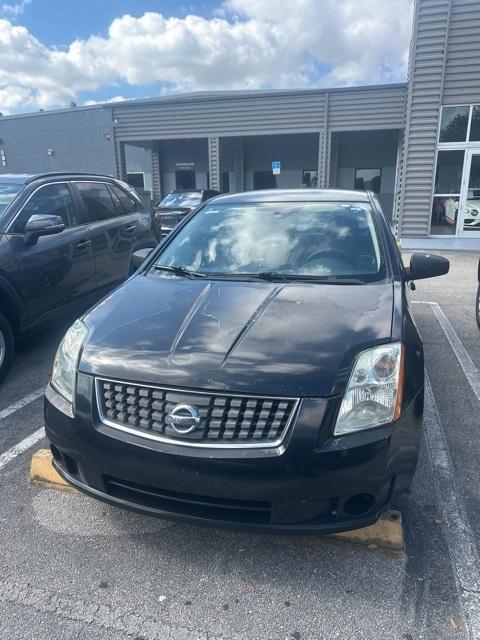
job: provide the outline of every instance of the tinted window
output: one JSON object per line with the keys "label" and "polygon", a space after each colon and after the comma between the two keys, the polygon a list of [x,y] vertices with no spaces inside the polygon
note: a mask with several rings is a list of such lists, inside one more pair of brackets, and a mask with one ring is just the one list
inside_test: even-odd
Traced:
{"label": "tinted window", "polygon": [[464,154],[463,150],[439,151],[437,158],[437,165],[435,181],[435,194],[459,194],[461,189],[461,184],[463,168]]}
{"label": "tinted window", "polygon": [[13,230],[16,234],[25,232],[25,224],[31,216],[37,214],[56,215],[61,217],[66,227],[76,226],[78,223],[76,212],[68,187],[64,184],[50,184],[42,187],[37,190],[23,207],[16,219]]}
{"label": "tinted window", "polygon": [[466,141],[469,113],[469,106],[453,106],[451,107],[442,107],[441,115],[440,132],[439,142],[443,142]]}
{"label": "tinted window", "polygon": [[111,218],[117,215],[112,199],[108,190],[104,183],[85,183],[76,183],[87,212],[87,217],[89,222],[99,221]]}
{"label": "tinted window", "polygon": [[291,276],[313,276],[318,277],[341,276],[363,277],[367,280],[376,280],[384,276],[384,264],[370,206],[366,203],[318,202],[219,204],[213,203],[202,208],[176,235],[157,259],[158,264],[185,267],[208,274],[238,275],[272,271]]}
{"label": "tinted window", "polygon": [[122,213],[132,213],[138,210],[137,204],[128,194],[119,187],[117,185],[111,184],[110,187],[112,191],[118,200],[121,204],[122,208]]}
{"label": "tinted window", "polygon": [[113,185],[109,184],[108,189],[112,198],[114,205],[118,215],[122,215],[126,214],[125,209],[113,187]]}
{"label": "tinted window", "polygon": [[472,115],[470,133],[470,141],[480,141],[480,105],[474,105],[472,109]]}
{"label": "tinted window", "polygon": [[3,212],[14,198],[24,186],[23,184],[16,183],[0,182],[0,219]]}
{"label": "tinted window", "polygon": [[381,168],[376,169],[356,169],[355,172],[354,188],[359,190],[372,191],[376,193],[380,193],[381,187]]}

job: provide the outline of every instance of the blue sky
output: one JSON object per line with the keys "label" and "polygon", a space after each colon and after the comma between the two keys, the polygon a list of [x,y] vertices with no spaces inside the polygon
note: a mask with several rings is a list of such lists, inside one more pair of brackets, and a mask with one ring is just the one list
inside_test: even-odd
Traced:
{"label": "blue sky", "polygon": [[66,107],[72,100],[78,104],[153,96],[170,92],[234,89],[285,88],[358,85],[401,81],[405,79],[406,56],[411,26],[412,0],[315,0],[292,0],[282,3],[277,0],[202,0],[186,2],[171,0],[0,0],[0,112],[7,113]]}
{"label": "blue sky", "polygon": [[[148,1],[142,0],[34,0],[25,6],[24,12],[17,22],[27,27],[33,35],[48,45],[67,45],[76,38],[84,39],[93,34],[106,35],[110,24],[116,17],[128,14],[138,18],[146,12],[158,12],[166,16],[184,17],[188,14],[195,14],[210,18],[220,3],[213,0],[203,0],[199,2],[183,2],[176,0]],[[10,1],[15,4],[14,0]]]}

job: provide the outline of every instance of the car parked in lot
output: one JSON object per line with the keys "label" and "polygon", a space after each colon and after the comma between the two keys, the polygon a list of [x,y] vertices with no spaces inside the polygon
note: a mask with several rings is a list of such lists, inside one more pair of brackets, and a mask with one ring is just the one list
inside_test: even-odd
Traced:
{"label": "car parked in lot", "polygon": [[163,236],[167,235],[184,217],[202,203],[220,194],[218,191],[207,189],[203,190],[193,189],[173,190],[161,200],[154,205],[154,211],[156,222],[160,226]]}
{"label": "car parked in lot", "polygon": [[56,468],[69,483],[88,494],[114,504],[155,515],[189,519],[202,523],[289,530],[330,532],[370,525],[410,483],[416,467],[422,427],[424,380],[423,346],[409,312],[405,291],[407,281],[448,273],[449,261],[435,255],[413,255],[406,269],[374,194],[356,191],[304,189],[259,191],[223,196],[203,205],[151,253],[131,279],[74,323],[59,346],[45,400],[45,421]]}
{"label": "car parked in lot", "polygon": [[15,339],[50,322],[63,314],[80,312],[128,277],[131,270],[131,257],[135,250],[156,245],[160,237],[151,212],[145,210],[140,199],[130,186],[110,177],[93,175],[60,173],[35,175],[0,175],[0,381],[4,378],[13,360]]}

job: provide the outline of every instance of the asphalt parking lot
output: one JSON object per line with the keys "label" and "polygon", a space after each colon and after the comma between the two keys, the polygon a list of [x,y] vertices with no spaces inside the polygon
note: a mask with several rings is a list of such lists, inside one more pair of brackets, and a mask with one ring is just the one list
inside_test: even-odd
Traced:
{"label": "asphalt parking lot", "polygon": [[478,478],[480,410],[480,332],[475,324],[474,309],[478,256],[471,254],[444,254],[452,260],[449,276],[417,283],[417,291],[409,294],[415,319],[425,344],[428,377],[425,436],[420,462],[411,492],[397,506],[402,511],[405,529],[405,553],[358,546],[331,538],[240,533],[157,520],[118,510],[77,494],[30,485],[27,477],[32,452],[47,444],[42,437],[42,390],[47,383],[55,349],[69,322],[21,343],[13,369],[0,391],[0,633],[9,640],[50,638],[215,640],[354,639],[480,638],[480,576],[477,545],[480,538],[480,485]]}

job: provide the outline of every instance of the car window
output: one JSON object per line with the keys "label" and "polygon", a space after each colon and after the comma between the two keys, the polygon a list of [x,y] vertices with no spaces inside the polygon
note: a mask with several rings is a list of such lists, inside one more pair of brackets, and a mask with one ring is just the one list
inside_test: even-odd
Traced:
{"label": "car window", "polygon": [[76,226],[78,223],[76,211],[70,192],[66,184],[50,184],[41,187],[34,193],[21,210],[14,223],[13,230],[14,233],[24,233],[26,223],[31,216],[37,214],[56,215],[61,217],[65,226],[68,227]]}
{"label": "car window", "polygon": [[122,210],[121,208],[122,214],[132,213],[138,210],[137,203],[122,189],[116,185],[110,183],[110,187],[114,195],[118,200],[121,204]]}
{"label": "car window", "polygon": [[111,196],[106,184],[98,182],[78,182],[76,185],[87,212],[87,218],[89,222],[100,221],[116,217],[117,213]]}
{"label": "car window", "polygon": [[197,206],[201,203],[202,199],[202,191],[196,192],[171,192],[159,203],[159,207],[179,207],[192,208]]}
{"label": "car window", "polygon": [[24,188],[24,184],[20,183],[12,183],[0,181],[0,218],[1,220],[2,214],[10,203],[20,191]]}
{"label": "car window", "polygon": [[213,202],[204,206],[171,240],[157,258],[157,264],[185,267],[206,274],[239,275],[271,272],[287,276],[360,278],[366,281],[375,281],[385,278],[386,267],[370,204],[365,202],[316,202],[217,204]]}
{"label": "car window", "polygon": [[126,213],[125,209],[118,196],[114,190],[113,185],[109,184],[108,189],[112,198],[114,205],[118,215],[123,215]]}

